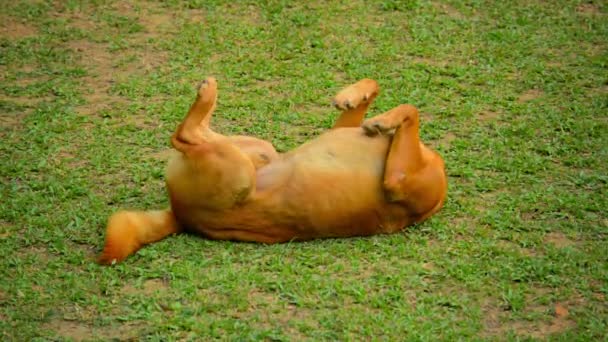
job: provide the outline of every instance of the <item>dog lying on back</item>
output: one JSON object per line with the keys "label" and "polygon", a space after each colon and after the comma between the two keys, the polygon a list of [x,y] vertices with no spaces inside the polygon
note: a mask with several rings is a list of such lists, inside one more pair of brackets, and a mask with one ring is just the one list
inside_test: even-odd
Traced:
{"label": "dog lying on back", "polygon": [[385,113],[363,121],[368,108],[380,91],[376,80],[364,79],[337,93],[333,103],[342,112],[331,130],[287,153],[278,154],[270,142],[246,136],[224,136],[211,130],[209,123],[216,105],[217,83],[213,77],[201,82],[197,96],[188,113],[171,138],[172,146],[177,150],[169,162],[165,178],[172,208],[159,211],[121,211],[111,216],[107,225],[105,246],[98,260],[103,264],[120,262],[143,246],[175,233],[191,232],[213,239],[269,243],[393,233],[426,219],[441,208],[446,198],[447,179],[442,158],[419,140],[419,113],[412,105],[401,105]]}

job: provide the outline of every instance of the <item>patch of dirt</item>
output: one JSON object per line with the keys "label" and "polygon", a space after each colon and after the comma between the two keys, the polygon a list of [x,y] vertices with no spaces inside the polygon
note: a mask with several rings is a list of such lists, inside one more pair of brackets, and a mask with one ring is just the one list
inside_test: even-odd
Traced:
{"label": "patch of dirt", "polygon": [[[309,115],[319,116],[324,115],[331,115],[332,113],[338,113],[339,111],[330,106],[330,100],[328,100],[326,106],[314,104],[310,103],[311,104],[304,104],[300,103],[298,104],[294,104],[290,106],[290,111],[302,114]],[[304,127],[308,129],[312,127]]]}
{"label": "patch of dirt", "polygon": [[67,26],[80,30],[90,32],[94,32],[98,27],[95,21],[91,19],[90,14],[78,11],[79,12],[69,12],[57,13],[57,16],[60,16],[67,20]]}
{"label": "patch of dirt", "polygon": [[599,94],[603,95],[607,95],[608,93],[608,85],[603,85],[603,86],[591,89],[593,91]]}
{"label": "patch of dirt", "polygon": [[254,81],[254,87],[257,89],[267,88],[269,90],[273,90],[277,89],[280,91],[281,87],[284,83],[283,80],[277,79],[273,79],[261,80],[257,79],[255,80]]}
{"label": "patch of dirt", "polygon": [[415,63],[428,65],[442,68],[447,66],[449,64],[447,61],[441,60],[437,60],[429,57],[425,57],[417,56],[412,58],[414,63]]}
{"label": "patch of dirt", "polygon": [[[0,130],[11,130],[18,127],[22,126],[22,122],[24,117],[26,117],[22,114],[10,114],[4,113],[0,115]],[[0,97],[0,101],[4,100],[4,99],[1,95]]]}
{"label": "patch of dirt", "polygon": [[519,336],[523,336],[538,339],[543,339],[553,335],[565,332],[576,327],[576,323],[569,318],[569,308],[577,304],[578,300],[563,302],[558,302],[551,304],[541,304],[534,302],[534,296],[526,296],[526,302],[528,303],[524,309],[525,313],[532,313],[545,316],[542,320],[509,319],[510,312],[499,305],[489,302],[483,305],[484,324],[485,328],[482,334],[485,337],[500,337],[504,336],[509,332],[513,332]]}
{"label": "patch of dirt", "polygon": [[[51,102],[54,98],[51,96],[39,96],[35,97],[21,96],[13,96],[9,97],[2,94],[0,94],[0,101],[16,104],[18,106],[24,107],[24,110],[20,111],[20,113],[16,116],[25,116],[22,114],[27,114],[39,104],[42,102]],[[0,117],[0,120],[2,120],[2,117]]]}
{"label": "patch of dirt", "polygon": [[485,331],[483,335],[490,336],[497,335],[503,332],[501,330],[503,326],[501,318],[505,311],[499,307],[501,306],[490,303],[486,303],[482,309],[484,320]]}
{"label": "patch of dirt", "polygon": [[436,114],[425,112],[420,112],[419,115],[421,123],[430,122],[432,122],[439,119],[438,118]]}
{"label": "patch of dirt", "polygon": [[545,244],[551,244],[556,247],[558,248],[562,248],[572,246],[576,244],[575,242],[570,239],[564,234],[560,232],[551,232],[547,234],[546,234],[543,240]]}
{"label": "patch of dirt", "polygon": [[582,4],[581,4],[576,7],[576,11],[579,13],[591,15],[600,15],[601,13],[599,6],[595,4],[591,3],[584,3]]}
{"label": "patch of dirt", "polygon": [[158,51],[150,49],[146,49],[143,51],[139,51],[135,54],[136,60],[134,67],[137,68],[143,68],[144,71],[149,71],[157,68],[163,65],[168,59],[168,53],[164,51]]}
{"label": "patch of dirt", "polygon": [[488,111],[483,111],[479,113],[478,114],[478,119],[483,122],[494,121],[500,117],[499,113],[492,111],[486,110]]}
{"label": "patch of dirt", "polygon": [[83,85],[91,91],[97,94],[99,90],[107,90],[113,81],[113,70],[118,68],[113,63],[117,60],[117,56],[112,54],[107,50],[107,46],[103,44],[99,44],[84,40],[69,42],[68,47],[74,50],[82,62],[84,68],[92,74],[89,79],[85,79],[85,83]]}
{"label": "patch of dirt", "polygon": [[133,1],[130,2],[126,1],[121,1],[113,3],[110,6],[113,10],[125,16],[132,15],[136,14],[137,11],[139,11],[139,6],[135,5]]}
{"label": "patch of dirt", "polygon": [[284,333],[295,340],[301,340],[303,337],[299,331],[290,322],[296,321],[300,322],[304,321],[310,326],[316,326],[317,322],[312,319],[310,310],[285,301],[277,295],[256,289],[251,289],[247,294],[249,305],[246,312],[237,312],[233,313],[233,317],[245,320],[250,321],[256,316],[260,318],[259,323],[269,328],[278,324],[280,325]]}
{"label": "patch of dirt", "polygon": [[154,35],[165,32],[172,27],[173,23],[176,19],[167,11],[163,11],[163,12],[144,14],[139,17],[140,24],[144,27],[145,31],[149,33]]}
{"label": "patch of dirt", "polygon": [[435,2],[432,2],[433,7],[434,7],[445,14],[452,18],[457,19],[461,19],[465,18],[465,16],[455,8],[452,6],[448,4]]}
{"label": "patch of dirt", "polygon": [[81,168],[89,164],[88,160],[78,157],[72,153],[64,150],[60,150],[54,157],[59,165],[64,164],[68,166],[73,169]]}
{"label": "patch of dirt", "polygon": [[142,110],[142,113],[138,113],[130,116],[124,123],[129,123],[133,125],[138,128],[148,130],[158,128],[162,126],[162,122],[155,121],[153,118],[146,114],[144,110]]}
{"label": "patch of dirt", "polygon": [[0,220],[0,229],[3,230],[6,228],[13,228],[14,226],[14,224],[1,219]]}
{"label": "patch of dirt", "polygon": [[[596,299],[600,301],[604,301],[606,300],[606,296],[602,293],[604,289],[605,283],[599,280],[595,279],[590,279],[589,281],[591,292],[592,290],[592,296]],[[608,306],[606,306],[607,311],[608,310]]]}
{"label": "patch of dirt", "polygon": [[[335,80],[339,88],[340,87],[345,87],[349,84],[346,83],[350,81],[350,78],[347,73],[341,70],[335,70],[333,74],[334,82]],[[341,88],[336,90],[336,94],[340,89],[343,89]]]}
{"label": "patch of dirt", "polygon": [[33,246],[29,246],[20,249],[16,254],[17,258],[22,259],[30,256],[34,256],[38,257],[40,261],[42,261],[46,263],[54,257],[47,249],[46,247]]}
{"label": "patch of dirt", "polygon": [[40,294],[44,294],[45,292],[44,288],[43,287],[39,285],[34,284],[32,285],[31,286],[32,290]]}
{"label": "patch of dirt", "polygon": [[[69,47],[79,55],[84,67],[90,74],[82,79],[82,85],[85,89],[84,97],[88,103],[77,108],[79,113],[85,115],[95,114],[107,109],[128,104],[127,98],[117,95],[111,94],[111,89],[114,84],[131,76],[147,72],[161,65],[166,59],[166,53],[162,52],[156,53],[149,49],[141,50],[130,50],[128,57],[125,52],[110,52],[107,44],[99,44],[84,40],[69,42]],[[122,60],[130,60],[126,63],[117,63]]]}
{"label": "patch of dirt", "polygon": [[[4,113],[0,114],[0,128],[15,128],[21,125],[22,120],[26,116],[42,102],[51,102],[55,97],[51,94],[44,96],[37,95],[33,96],[21,95],[8,95],[0,93],[0,101],[5,103],[9,106],[16,106],[6,111],[10,113]],[[36,71],[36,67],[32,65],[24,65],[20,67],[13,66],[16,70],[14,71],[18,78],[12,81],[11,85],[23,88],[30,86],[35,83],[44,82],[48,81],[49,77],[41,76],[33,77],[27,75]],[[2,73],[7,70],[0,67],[0,80],[3,80]]]}
{"label": "patch of dirt", "polygon": [[497,241],[497,245],[502,249],[509,251],[513,251],[521,255],[531,257],[537,256],[538,254],[534,249],[522,247],[515,243],[510,241],[504,240],[503,241],[502,239]]}
{"label": "patch of dirt", "polygon": [[522,220],[527,221],[534,221],[538,218],[540,211],[538,208],[529,208],[528,211],[524,211],[520,213],[520,216]]}
{"label": "patch of dirt", "polygon": [[96,337],[93,332],[93,328],[87,325],[80,323],[71,321],[57,320],[58,321],[53,321],[44,326],[45,328],[53,331],[58,335],[62,337],[70,338],[76,341],[81,341],[89,339]]}
{"label": "patch of dirt", "polygon": [[565,318],[568,316],[569,312],[561,303],[556,303],[554,309],[555,317],[560,318]]}
{"label": "patch of dirt", "polygon": [[430,272],[435,271],[436,271],[437,268],[435,264],[431,262],[427,262],[425,263],[424,263],[420,266],[425,270]]}
{"label": "patch of dirt", "polygon": [[67,47],[75,51],[83,64],[83,67],[92,75],[83,78],[83,85],[86,89],[84,96],[88,104],[79,107],[78,112],[85,115],[95,113],[105,108],[110,104],[124,101],[120,97],[109,94],[110,89],[115,80],[115,70],[116,68],[114,64],[117,59],[116,55],[110,53],[106,45],[95,43],[85,40],[68,42]]}
{"label": "patch of dirt", "polygon": [[521,94],[517,100],[519,103],[523,103],[534,100],[542,96],[545,93],[541,90],[537,89],[531,89]]}
{"label": "patch of dirt", "polygon": [[20,87],[26,87],[38,82],[40,83],[47,82],[48,82],[49,78],[50,77],[40,76],[38,77],[20,77],[19,79],[15,80],[14,84]]}
{"label": "patch of dirt", "polygon": [[456,140],[457,137],[456,134],[455,134],[451,132],[447,132],[442,138],[437,141],[439,144],[444,146],[449,147],[452,142],[452,141]]}
{"label": "patch of dirt", "polygon": [[520,335],[529,336],[533,338],[540,339],[545,338],[549,336],[561,333],[573,328],[576,326],[574,322],[566,319],[559,318],[555,318],[549,322],[544,322],[537,325],[530,322],[524,321],[519,321],[513,322],[512,329],[516,334]]}
{"label": "patch of dirt", "polygon": [[[137,7],[127,3],[118,2],[112,5],[114,11],[124,16],[136,17],[144,28],[143,32],[125,35],[124,40],[128,43],[128,48],[112,51],[108,43],[96,43],[89,40],[80,40],[68,42],[66,46],[75,52],[80,63],[90,76],[82,77],[82,87],[84,88],[86,104],[78,107],[77,111],[83,115],[90,115],[99,113],[111,108],[124,105],[127,101],[124,97],[110,93],[112,86],[118,82],[136,75],[141,75],[162,66],[168,59],[168,52],[155,50],[149,40],[169,31],[175,20],[170,12],[163,8],[151,4],[142,10]],[[68,19],[68,25],[88,31],[95,32],[97,24],[91,20],[86,8],[81,12],[74,12],[68,11],[56,14]]]}
{"label": "patch of dirt", "polygon": [[202,10],[198,9],[194,9],[190,11],[189,11],[187,19],[192,23],[203,23],[205,18],[205,12]]}
{"label": "patch of dirt", "polygon": [[62,306],[59,310],[58,318],[54,318],[57,320],[61,320],[73,322],[75,321],[79,321],[83,322],[88,321],[95,319],[99,315],[99,311],[95,307],[91,306],[82,306],[73,302],[72,304]]}
{"label": "patch of dirt", "polygon": [[250,306],[254,308],[258,306],[266,306],[270,304],[276,304],[279,302],[278,298],[274,294],[257,290],[258,289],[251,289],[247,294],[248,299]]}
{"label": "patch of dirt", "polygon": [[96,327],[83,322],[58,319],[50,322],[43,326],[44,329],[52,331],[57,335],[63,338],[67,338],[76,341],[99,340],[135,340],[139,335],[145,325],[143,322],[130,322],[122,324],[118,326]]}
{"label": "patch of dirt", "polygon": [[135,286],[128,284],[122,288],[121,293],[128,295],[135,295],[140,294],[149,295],[160,292],[165,292],[170,288],[168,283],[162,279],[149,279],[144,281],[141,288],[136,288]]}
{"label": "patch of dirt", "polygon": [[350,268],[350,272],[349,276],[359,280],[365,280],[370,279],[378,275],[379,270],[389,270],[395,267],[390,261],[386,261],[382,261],[368,262],[361,262],[357,267],[353,267],[353,265],[346,265],[345,270]]}
{"label": "patch of dirt", "polygon": [[453,132],[448,132],[441,138],[436,140],[430,141],[429,140],[429,144],[432,148],[436,148],[441,147],[445,149],[449,148],[451,144],[457,137]]}
{"label": "patch of dirt", "polygon": [[[478,221],[478,217],[464,216],[455,216],[449,219],[455,227],[471,227],[475,225]],[[480,229],[484,229],[484,226],[480,226]]]}
{"label": "patch of dirt", "polygon": [[595,299],[601,302],[605,302],[606,301],[606,297],[603,293],[599,292],[602,290],[596,290],[598,291],[594,291],[592,295],[594,298]]}
{"label": "patch of dirt", "polygon": [[[84,243],[70,241],[69,243],[71,249],[81,251],[82,253],[83,258],[92,262],[96,262],[99,252],[98,247],[96,246]],[[74,166],[77,167],[79,166]]]}
{"label": "patch of dirt", "polygon": [[27,37],[36,35],[38,31],[36,28],[28,24],[24,21],[20,21],[14,18],[5,16],[0,16],[0,37],[4,37],[12,40],[19,39]]}
{"label": "patch of dirt", "polygon": [[483,213],[489,208],[497,202],[497,197],[506,192],[506,189],[495,189],[497,190],[480,193],[473,201],[475,202],[474,207],[478,212]]}

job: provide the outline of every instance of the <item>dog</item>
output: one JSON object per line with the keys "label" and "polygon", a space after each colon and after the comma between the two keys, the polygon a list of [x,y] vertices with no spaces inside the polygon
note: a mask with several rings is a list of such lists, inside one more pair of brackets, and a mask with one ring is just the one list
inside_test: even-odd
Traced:
{"label": "dog", "polygon": [[332,104],[343,112],[330,130],[289,152],[280,155],[270,142],[247,136],[224,136],[210,129],[210,120],[217,101],[217,81],[211,76],[200,83],[196,98],[183,121],[171,137],[171,143],[175,150],[166,170],[166,184],[170,200],[170,209],[153,211],[119,211],[110,217],[107,224],[105,245],[97,261],[102,264],[111,264],[122,261],[142,247],[176,233],[188,232],[202,235],[210,239],[255,242],[268,244],[324,238],[337,238],[395,233],[410,225],[424,221],[443,207],[447,194],[447,179],[443,158],[419,140],[419,112],[413,105],[402,105],[364,121],[365,114],[379,92],[378,83],[371,79],[363,79],[343,89],[335,97]]}

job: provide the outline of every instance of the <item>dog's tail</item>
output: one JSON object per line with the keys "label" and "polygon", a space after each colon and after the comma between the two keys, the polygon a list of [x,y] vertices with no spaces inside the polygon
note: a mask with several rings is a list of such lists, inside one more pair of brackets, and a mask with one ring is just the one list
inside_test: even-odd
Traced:
{"label": "dog's tail", "polygon": [[103,251],[98,259],[98,263],[107,265],[124,260],[126,257],[135,252],[143,246],[160,240],[171,234],[178,233],[182,231],[171,210],[161,210],[159,211],[121,211],[112,215],[108,221],[105,244]]}

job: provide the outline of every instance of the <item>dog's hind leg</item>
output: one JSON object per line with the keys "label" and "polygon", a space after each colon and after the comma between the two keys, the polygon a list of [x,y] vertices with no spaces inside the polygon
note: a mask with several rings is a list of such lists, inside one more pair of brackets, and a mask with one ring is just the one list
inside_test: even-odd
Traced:
{"label": "dog's hind leg", "polygon": [[388,201],[403,203],[413,216],[416,222],[422,221],[441,208],[445,200],[447,189],[447,179],[442,158],[435,152],[425,146],[419,139],[419,114],[417,109],[410,105],[400,105],[394,109],[365,121],[362,126],[368,135],[383,134],[393,136],[386,162],[383,184]]}
{"label": "dog's hind leg", "polygon": [[364,118],[369,107],[379,92],[379,87],[377,81],[370,79],[363,79],[341,90],[334,98],[332,102],[335,107],[343,111],[332,128],[347,127],[359,127]]}
{"label": "dog's hind leg", "polygon": [[178,233],[182,231],[171,210],[163,210],[161,211],[148,211],[144,212],[126,211],[121,211],[114,214],[110,217],[106,230],[106,237],[103,251],[97,260],[101,264],[110,264],[124,260],[126,257],[135,252],[143,246],[160,240],[171,234]]}
{"label": "dog's hind leg", "polygon": [[[172,206],[204,208],[208,210],[224,210],[244,201],[252,194],[255,188],[256,171],[254,162],[246,152],[253,154],[257,151],[248,151],[240,149],[238,141],[214,132],[208,127],[211,114],[215,107],[217,95],[217,84],[214,78],[209,78],[200,85],[197,96],[188,113],[171,138],[171,145],[181,153],[175,155],[169,161],[166,174],[166,183],[172,199]],[[261,151],[269,154],[275,150],[270,146],[258,146]],[[174,208],[175,214],[179,220],[181,211]],[[265,161],[255,160],[260,164]]]}
{"label": "dog's hind leg", "polygon": [[217,82],[213,77],[209,77],[201,82],[198,89],[197,96],[185,118],[176,131],[174,137],[180,142],[191,145],[199,144],[212,138],[214,134],[209,128],[209,124],[213,111],[215,110],[217,97]]}

